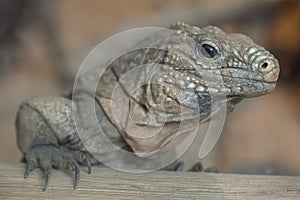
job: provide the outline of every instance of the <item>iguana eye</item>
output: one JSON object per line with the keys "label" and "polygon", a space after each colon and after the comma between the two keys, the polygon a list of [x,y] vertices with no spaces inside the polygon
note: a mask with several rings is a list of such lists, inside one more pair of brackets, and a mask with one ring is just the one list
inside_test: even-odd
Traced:
{"label": "iguana eye", "polygon": [[208,44],[202,44],[200,48],[201,53],[204,57],[209,58],[214,58],[218,53],[217,49],[212,46]]}

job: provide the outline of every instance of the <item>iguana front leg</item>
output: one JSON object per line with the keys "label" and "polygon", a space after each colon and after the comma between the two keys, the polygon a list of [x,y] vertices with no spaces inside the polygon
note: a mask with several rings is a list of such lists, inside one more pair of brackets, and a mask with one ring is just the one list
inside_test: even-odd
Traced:
{"label": "iguana front leg", "polygon": [[89,160],[82,151],[80,141],[76,135],[73,135],[76,133],[74,125],[71,119],[71,101],[65,98],[53,97],[43,97],[27,101],[22,104],[19,110],[16,123],[18,144],[20,150],[24,153],[27,164],[24,177],[27,178],[31,171],[35,168],[41,168],[46,177],[43,192],[47,188],[52,171],[52,167],[57,168],[61,168],[75,172],[74,190],[76,189],[80,178],[80,170],[77,162],[84,163],[88,169],[88,173],[91,173],[91,164]]}

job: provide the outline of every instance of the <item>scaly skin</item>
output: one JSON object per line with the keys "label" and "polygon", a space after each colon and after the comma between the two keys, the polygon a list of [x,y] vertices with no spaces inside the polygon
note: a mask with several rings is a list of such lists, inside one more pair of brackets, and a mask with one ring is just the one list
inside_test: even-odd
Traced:
{"label": "scaly skin", "polygon": [[[200,28],[181,23],[177,23],[169,28],[175,30],[180,42],[170,42],[165,50],[156,50],[162,48],[164,42],[159,39],[156,40],[154,45],[157,49],[140,49],[122,56],[111,64],[106,70],[100,80],[97,90],[95,99],[97,115],[100,124],[107,136],[122,148],[132,151],[139,156],[147,157],[165,146],[175,137],[179,123],[183,120],[190,121],[197,120],[203,123],[208,121],[217,111],[210,107],[212,95],[219,96],[224,95],[226,100],[220,100],[219,104],[225,104],[229,113],[242,99],[264,95],[274,90],[279,73],[279,64],[273,55],[244,35],[238,34],[226,34],[221,29],[211,26]],[[53,166],[75,171],[75,179],[74,188],[78,186],[80,172],[77,162],[83,162],[91,172],[91,165],[98,162],[84,146],[77,133],[72,113],[72,101],[64,97],[40,97],[23,102],[19,110],[16,122],[16,127],[19,147],[25,156],[27,164],[25,178],[35,168],[41,168],[46,175],[46,181],[43,190],[47,188]],[[147,84],[132,93],[127,91],[127,86],[121,84],[124,90],[130,93],[130,100],[129,105],[124,105],[124,112],[131,117],[137,126],[155,127],[160,125],[160,116],[167,116],[163,129],[157,134],[145,140],[130,134],[130,125],[126,122],[120,127],[116,126],[110,106],[112,102],[111,96],[114,87],[124,74],[138,65],[160,63],[149,68],[145,67],[136,80],[128,83],[133,84],[137,81],[149,79],[152,83]],[[110,157],[103,143],[101,147],[95,146],[92,138],[86,143],[97,151]],[[82,111],[82,116],[88,116],[90,111]],[[76,94],[72,94],[74,98],[76,104]],[[186,108],[182,113],[181,106]]]}

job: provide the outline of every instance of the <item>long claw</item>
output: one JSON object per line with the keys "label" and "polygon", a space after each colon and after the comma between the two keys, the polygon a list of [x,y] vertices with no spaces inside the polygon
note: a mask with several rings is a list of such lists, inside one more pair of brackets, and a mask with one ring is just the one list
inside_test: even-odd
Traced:
{"label": "long claw", "polygon": [[33,164],[35,163],[31,160],[29,160],[26,166],[25,175],[24,173],[24,178],[27,178],[32,170],[33,168]]}
{"label": "long claw", "polygon": [[88,170],[89,175],[91,172],[91,163],[89,159],[81,152],[80,151],[76,151],[75,154],[75,160],[79,161],[84,163]]}
{"label": "long claw", "polygon": [[90,159],[85,158],[84,160],[85,166],[86,166],[88,170],[88,174],[91,174],[91,164],[89,160]]}
{"label": "long claw", "polygon": [[184,165],[184,163],[183,162],[179,162],[175,167],[175,170],[173,170],[179,172],[183,171]]}
{"label": "long claw", "polygon": [[75,178],[74,185],[74,189],[77,189],[78,183],[79,185],[80,177],[80,169],[78,165],[74,160],[72,163],[72,168],[75,172]]}
{"label": "long claw", "polygon": [[51,168],[47,170],[45,182],[43,189],[44,192],[47,188],[48,187],[50,178],[52,173],[52,169]]}

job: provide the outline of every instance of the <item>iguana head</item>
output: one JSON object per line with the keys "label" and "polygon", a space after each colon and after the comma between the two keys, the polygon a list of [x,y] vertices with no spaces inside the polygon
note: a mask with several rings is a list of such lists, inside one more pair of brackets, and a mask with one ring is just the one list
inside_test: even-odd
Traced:
{"label": "iguana head", "polygon": [[[212,82],[211,91],[224,92],[229,95],[234,95],[246,97],[250,97],[262,95],[273,91],[279,74],[279,64],[277,60],[271,53],[261,46],[252,41],[249,37],[241,34],[227,34],[217,27],[211,26],[200,28],[182,23],[177,23],[173,28],[179,33],[194,41],[189,47],[186,45],[179,45],[177,49],[173,49],[175,55],[170,55],[168,61],[169,65],[175,70],[180,71],[184,71],[191,76],[200,82],[203,77],[205,80],[205,73],[208,76],[206,82]],[[178,56],[184,61],[186,59],[187,63],[176,63]],[[205,82],[199,83],[207,90],[209,90]],[[187,86],[193,81],[186,81]],[[195,86],[199,85],[196,80]]]}
{"label": "iguana head", "polygon": [[181,23],[178,23],[171,27],[176,33],[176,37],[172,38],[167,46],[167,51],[162,62],[161,70],[154,76],[159,84],[149,86],[148,95],[153,101],[147,106],[154,108],[158,105],[163,105],[166,111],[172,113],[182,112],[180,106],[185,106],[193,109],[198,108],[201,115],[205,116],[209,115],[211,111],[208,107],[210,106],[212,96],[225,96],[230,109],[242,99],[267,94],[274,90],[279,74],[279,64],[276,58],[271,53],[261,46],[252,41],[249,37],[241,34],[227,34],[217,27],[209,26],[202,28]]}

